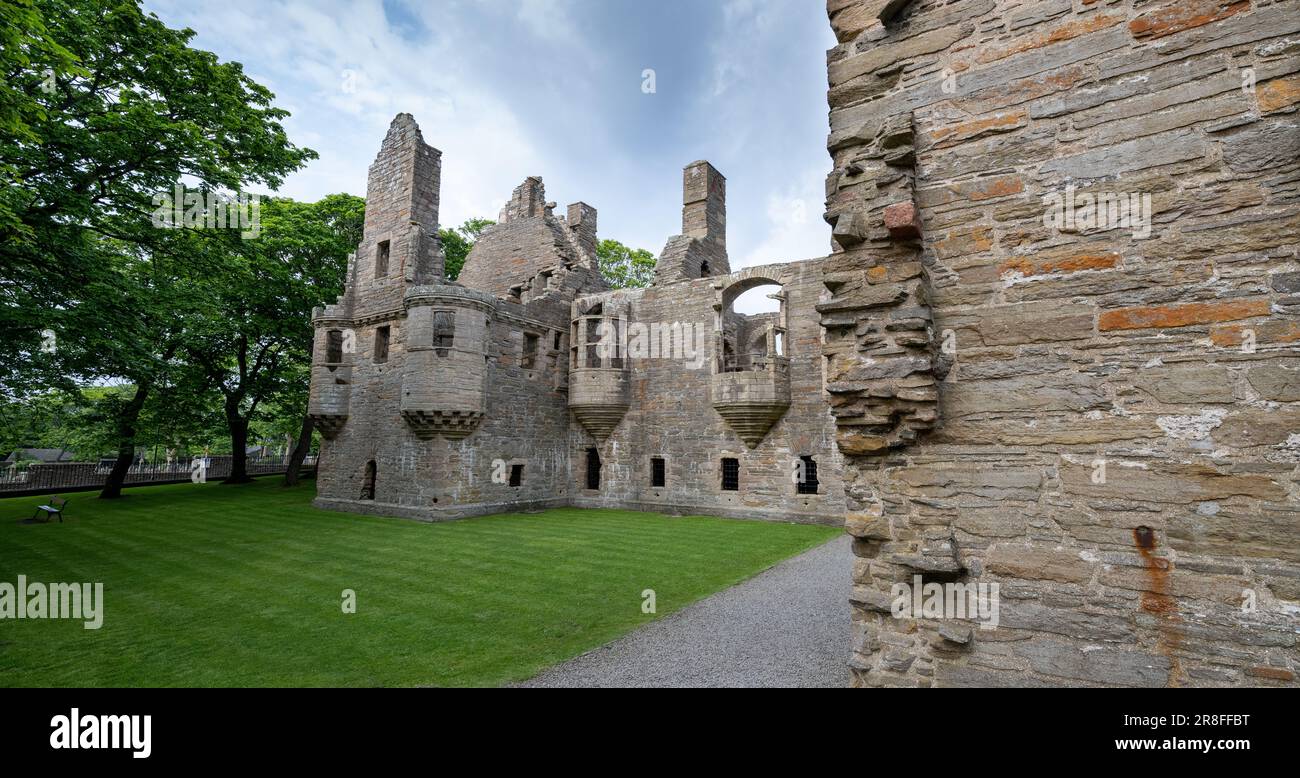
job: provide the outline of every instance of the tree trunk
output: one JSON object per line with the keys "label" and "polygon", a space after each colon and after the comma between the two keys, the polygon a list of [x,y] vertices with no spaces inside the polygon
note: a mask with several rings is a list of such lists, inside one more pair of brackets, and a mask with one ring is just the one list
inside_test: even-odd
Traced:
{"label": "tree trunk", "polygon": [[226,404],[226,414],[231,436],[232,449],[231,456],[231,470],[229,476],[222,482],[226,484],[240,484],[247,483],[252,480],[247,471],[247,446],[249,419],[239,414],[237,402],[233,404],[229,400]]}
{"label": "tree trunk", "polygon": [[117,457],[103,489],[99,495],[99,499],[113,499],[120,498],[123,485],[134,458],[136,426],[149,391],[149,383],[140,383],[137,387],[133,398],[123,409],[118,421],[118,435],[119,447]]}
{"label": "tree trunk", "polygon": [[284,478],[283,485],[287,487],[295,486],[299,483],[301,467],[310,449],[314,427],[314,422],[310,416],[304,415],[303,422],[299,437],[289,460]]}

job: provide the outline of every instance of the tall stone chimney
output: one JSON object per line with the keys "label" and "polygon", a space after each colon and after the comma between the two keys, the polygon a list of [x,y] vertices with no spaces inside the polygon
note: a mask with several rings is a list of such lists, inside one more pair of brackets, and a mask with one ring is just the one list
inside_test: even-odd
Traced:
{"label": "tall stone chimney", "polygon": [[715,244],[724,254],[726,249],[726,178],[707,161],[696,161],[683,170],[683,235]]}

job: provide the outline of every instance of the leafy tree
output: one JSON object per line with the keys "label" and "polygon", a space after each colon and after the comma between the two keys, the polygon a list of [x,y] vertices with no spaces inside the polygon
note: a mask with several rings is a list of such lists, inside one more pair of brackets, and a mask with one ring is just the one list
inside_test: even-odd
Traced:
{"label": "leafy tree", "polygon": [[631,249],[618,241],[610,239],[600,240],[597,250],[600,272],[613,288],[646,288],[653,282],[656,259],[652,253],[644,249]]}
{"label": "leafy tree", "polygon": [[204,380],[221,394],[221,405],[230,432],[232,467],[226,483],[248,482],[246,454],[251,424],[265,406],[296,407],[302,434],[299,445],[303,457],[311,440],[310,421],[305,418],[312,345],[311,309],[334,301],[342,291],[348,253],[357,244],[364,215],[364,200],[348,195],[332,195],[315,204],[275,198],[261,202],[261,235],[249,241],[229,235],[225,249],[209,257],[220,269],[220,282],[204,289],[200,318],[185,345],[189,360],[198,367]]}
{"label": "leafy tree", "polygon": [[[222,63],[211,53],[188,47],[194,31],[170,29],[132,0],[41,0],[2,5],[4,23],[15,22],[15,30],[4,31],[5,90],[0,91],[0,166],[7,178],[0,225],[5,265],[0,284],[0,327],[8,336],[0,342],[0,386],[20,391],[47,385],[69,386],[77,380],[116,379],[134,391],[121,407],[117,433],[118,461],[101,497],[116,497],[133,456],[138,423],[150,394],[188,351],[182,348],[190,310],[183,299],[203,287],[205,244],[219,231],[158,230],[152,221],[156,193],[169,193],[182,176],[201,192],[238,190],[256,181],[275,189],[285,175],[317,155],[290,143],[280,123],[286,112],[271,106],[273,94],[246,76],[238,63]],[[46,328],[57,334],[57,350],[48,355],[40,350]],[[7,43],[15,36],[20,44],[15,51]]]}
{"label": "leafy tree", "polygon": [[482,230],[494,224],[493,220],[482,218],[471,218],[456,228],[443,228],[439,232],[445,254],[445,277],[448,282],[455,281],[458,277],[469,253]]}

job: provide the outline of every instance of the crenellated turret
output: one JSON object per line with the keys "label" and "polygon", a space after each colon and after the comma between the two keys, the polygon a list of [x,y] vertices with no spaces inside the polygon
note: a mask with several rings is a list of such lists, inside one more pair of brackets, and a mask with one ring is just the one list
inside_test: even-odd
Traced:
{"label": "crenellated turret", "polygon": [[402,384],[401,414],[416,436],[425,440],[438,436],[453,439],[465,438],[476,429],[486,413],[487,361],[491,318],[496,304],[490,295],[454,285],[415,286],[408,290],[405,302],[407,310],[405,329],[407,352]]}
{"label": "crenellated turret", "polygon": [[313,320],[314,329],[313,357],[308,414],[326,439],[333,439],[347,422],[350,407],[352,374],[352,356],[355,350],[355,333],[350,319],[340,317],[338,306],[315,309]]}
{"label": "crenellated turret", "polygon": [[622,351],[626,321],[600,304],[583,309],[580,303],[575,303],[575,317],[572,322],[570,336],[569,406],[574,416],[593,437],[604,442],[618,425],[630,406],[630,381],[627,360]]}

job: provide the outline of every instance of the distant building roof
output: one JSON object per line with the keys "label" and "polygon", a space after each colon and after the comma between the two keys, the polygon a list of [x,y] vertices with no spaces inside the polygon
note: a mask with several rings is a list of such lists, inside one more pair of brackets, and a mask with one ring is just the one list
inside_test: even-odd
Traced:
{"label": "distant building roof", "polygon": [[75,457],[74,453],[65,449],[41,448],[25,448],[15,452],[11,452],[4,462],[12,462],[22,459],[36,459],[42,462],[65,462],[74,461]]}

